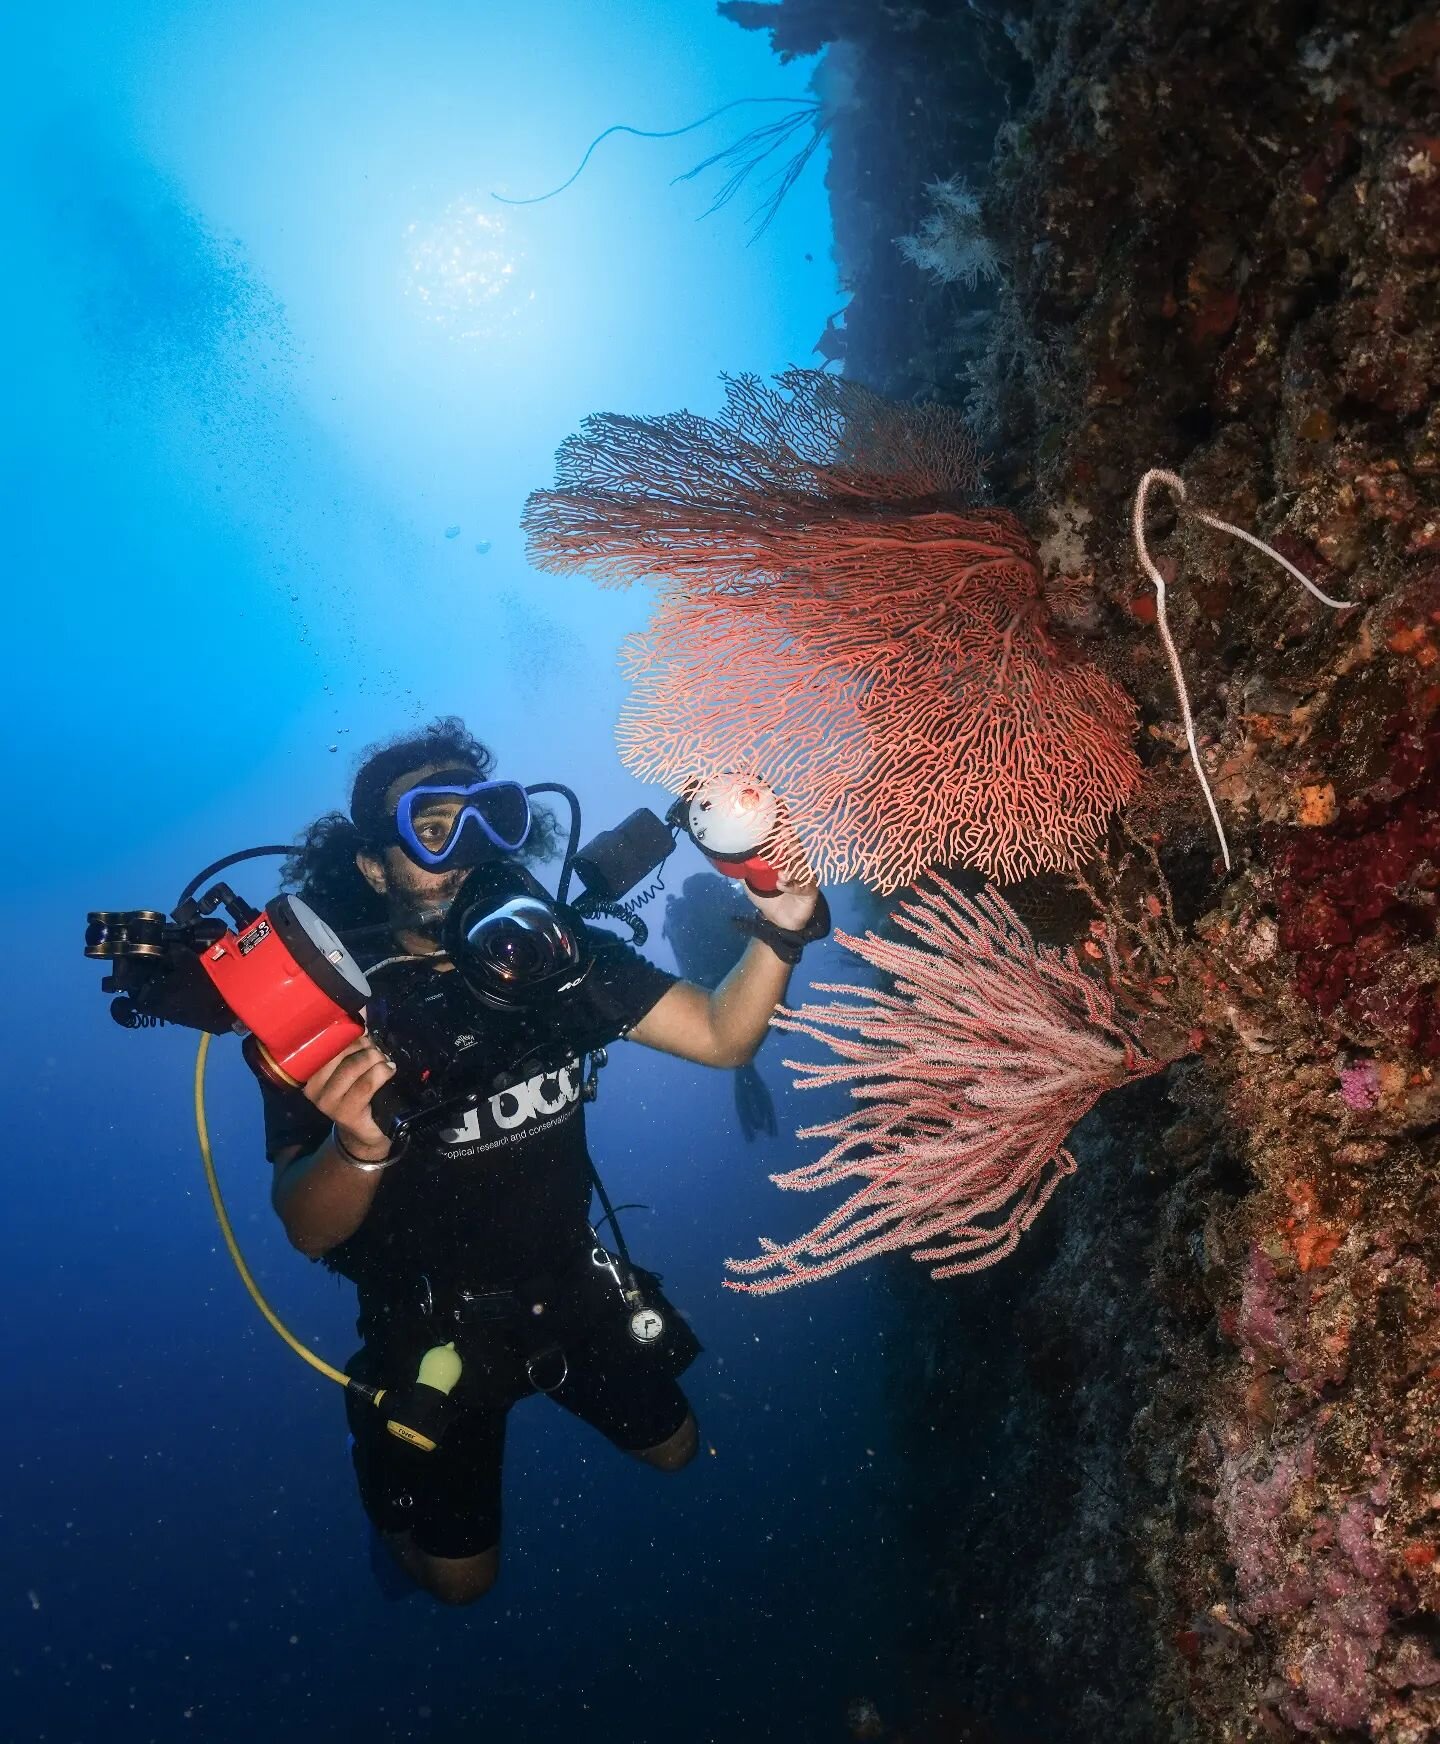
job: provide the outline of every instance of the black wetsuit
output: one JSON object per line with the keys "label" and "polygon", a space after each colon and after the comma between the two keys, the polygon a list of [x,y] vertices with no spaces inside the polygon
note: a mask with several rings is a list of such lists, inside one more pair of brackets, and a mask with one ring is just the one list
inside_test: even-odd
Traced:
{"label": "black wetsuit", "polygon": [[[659,1351],[636,1343],[612,1275],[595,1264],[588,1218],[592,1187],[581,1096],[582,1055],[625,1035],[676,981],[609,934],[595,931],[596,960],[582,987],[568,997],[553,1039],[517,1049],[513,1032],[469,995],[456,973],[422,961],[389,965],[371,977],[399,1024],[423,1000],[427,1031],[448,1036],[446,1070],[481,1088],[474,1106],[423,1132],[385,1173],[361,1227],[323,1259],[357,1285],[362,1348],[347,1366],[368,1381],[399,1387],[413,1380],[420,1357],[433,1345],[454,1340],[465,1363],[452,1418],[438,1450],[423,1453],[387,1433],[380,1412],[347,1396],[362,1502],[381,1530],[409,1530],[421,1549],[443,1558],[475,1555],[498,1542],[504,1424],[513,1402],[538,1388],[630,1452],[656,1445],[678,1430],[689,1408],[674,1378],[699,1347],[672,1309],[667,1316],[673,1334]],[[299,1093],[264,1087],[266,1148],[271,1160],[291,1146],[311,1153],[329,1137],[330,1123]],[[552,1348],[537,1362],[537,1328]]]}

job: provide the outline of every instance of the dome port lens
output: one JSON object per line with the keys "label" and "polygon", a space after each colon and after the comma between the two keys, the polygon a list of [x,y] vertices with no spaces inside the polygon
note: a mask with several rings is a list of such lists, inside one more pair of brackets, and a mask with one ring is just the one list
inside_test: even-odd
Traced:
{"label": "dome port lens", "polygon": [[489,973],[508,991],[555,974],[577,958],[574,944],[551,910],[535,899],[523,896],[465,918],[463,933],[467,952],[478,970]]}

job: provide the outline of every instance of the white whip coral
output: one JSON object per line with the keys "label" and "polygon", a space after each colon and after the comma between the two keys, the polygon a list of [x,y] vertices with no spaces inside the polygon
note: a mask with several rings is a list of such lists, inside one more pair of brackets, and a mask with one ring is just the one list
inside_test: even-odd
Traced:
{"label": "white whip coral", "polygon": [[774,1026],[823,1041],[838,1059],[831,1065],[786,1060],[800,1089],[848,1083],[856,1107],[847,1115],[796,1135],[833,1141],[819,1161],[771,1179],[781,1188],[809,1191],[863,1182],[807,1235],[786,1244],[761,1241],[762,1254],[726,1266],[744,1280],[728,1286],[762,1294],[823,1277],[884,1252],[907,1248],[939,1278],[977,1271],[1009,1255],[1075,1162],[1063,1140],[1104,1091],[1162,1069],[1167,1062],[1149,1057],[1107,988],[1084,971],[1074,950],[1039,946],[1010,907],[990,888],[970,898],[939,878],[897,909],[895,919],[918,943],[836,934],[848,949],[890,978],[890,991],[817,983],[814,991],[858,997],[778,1012]]}
{"label": "white whip coral", "polygon": [[1178,475],[1163,469],[1150,469],[1140,479],[1132,505],[1131,530],[1137,558],[1155,590],[1157,627],[1173,678],[1192,763],[1205,798],[1220,846],[1226,870],[1231,869],[1231,854],[1224,828],[1202,763],[1184,671],[1169,627],[1166,581],[1150,556],[1145,533],[1145,515],[1149,490],[1158,483],[1171,491],[1182,511],[1216,529],[1231,534],[1273,559],[1320,601],[1335,610],[1348,610],[1351,603],[1328,596],[1275,548],[1237,525],[1187,505],[1187,488]]}

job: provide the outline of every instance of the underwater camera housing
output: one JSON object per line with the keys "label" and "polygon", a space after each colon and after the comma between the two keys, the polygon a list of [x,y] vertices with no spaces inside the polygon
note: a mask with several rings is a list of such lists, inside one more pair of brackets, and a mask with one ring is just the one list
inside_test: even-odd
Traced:
{"label": "underwater camera housing", "polygon": [[[504,1057],[522,1063],[555,1051],[563,1031],[554,999],[506,1010],[481,1004],[475,989],[487,986],[496,964],[485,954],[470,962],[462,939],[456,975],[400,977],[396,992],[377,993],[337,935],[298,898],[278,897],[259,913],[237,900],[241,918],[232,926],[208,917],[168,923],[153,911],[97,911],[88,917],[85,953],[113,966],[101,986],[115,995],[111,1015],[127,1029],[171,1024],[215,1034],[242,1033],[242,1053],[256,1076],[286,1090],[296,1088],[367,1032],[396,1065],[395,1077],[374,1098],[373,1115],[395,1145],[504,1086],[505,1077],[494,1073],[494,1049],[474,1049],[480,1030],[500,1042]],[[457,911],[458,917],[497,907],[494,878]],[[594,954],[589,950],[574,966],[581,980]],[[507,895],[540,905],[524,887]]]}
{"label": "underwater camera housing", "polygon": [[[364,1033],[364,1010],[371,988],[353,956],[327,924],[299,897],[280,895],[259,912],[220,883],[199,902],[183,900],[170,923],[155,910],[93,911],[87,916],[85,955],[114,965],[101,988],[115,994],[111,1014],[123,1027],[140,1028],[169,1023],[217,1034],[243,1032],[245,1057],[257,1074],[283,1087],[296,1087]],[[214,908],[224,904],[233,925],[212,917]]]}
{"label": "underwater camera housing", "polygon": [[554,1004],[583,983],[593,965],[594,955],[583,917],[571,906],[556,901],[524,867],[510,860],[485,863],[472,870],[450,904],[441,932],[441,945],[474,999],[485,1007],[508,1014]]}
{"label": "underwater camera housing", "polygon": [[[522,1066],[551,1061],[593,1045],[566,1024],[565,997],[583,983],[594,960],[587,919],[604,914],[627,922],[638,945],[648,932],[625,897],[672,852],[677,832],[643,809],[579,849],[580,804],[569,789],[547,782],[528,791],[559,791],[570,803],[572,828],[556,897],[513,859],[494,860],[472,870],[446,915],[440,943],[459,971],[395,996],[378,996],[345,941],[299,897],[281,894],[258,912],[222,881],[195,895],[213,875],[245,859],[293,853],[289,845],[247,849],[216,862],[190,880],[170,918],[154,909],[90,911],[84,953],[110,966],[101,988],[113,994],[111,1016],[125,1028],[171,1024],[215,1034],[240,1033],[245,1059],[258,1076],[282,1088],[296,1088],[368,1031],[397,1065],[396,1075],[375,1100],[374,1115],[394,1143],[491,1093]],[[472,1048],[481,1027],[498,1044],[505,1068],[496,1075],[495,1048]],[[578,873],[587,890],[572,904],[565,901],[572,873]]]}

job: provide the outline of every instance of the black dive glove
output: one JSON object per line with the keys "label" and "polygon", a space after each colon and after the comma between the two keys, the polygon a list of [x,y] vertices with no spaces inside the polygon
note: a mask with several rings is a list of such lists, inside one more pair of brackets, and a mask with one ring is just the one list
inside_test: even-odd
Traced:
{"label": "black dive glove", "polygon": [[735,918],[734,924],[738,930],[760,940],[787,964],[793,967],[799,963],[804,947],[827,936],[831,926],[831,916],[823,891],[818,891],[815,909],[803,928],[796,930],[780,928],[759,912],[749,916]]}

